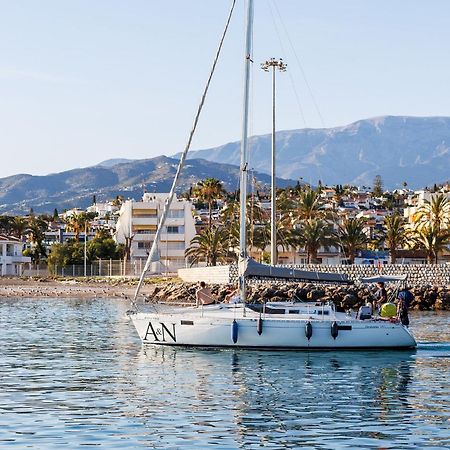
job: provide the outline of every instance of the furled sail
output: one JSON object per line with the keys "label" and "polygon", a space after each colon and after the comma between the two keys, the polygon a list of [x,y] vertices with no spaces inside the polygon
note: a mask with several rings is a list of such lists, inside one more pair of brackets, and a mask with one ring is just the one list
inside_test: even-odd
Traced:
{"label": "furled sail", "polygon": [[346,274],[310,271],[301,270],[287,267],[279,267],[258,263],[249,257],[245,259],[241,259],[239,263],[239,274],[249,279],[282,279],[294,281],[302,281],[313,282],[330,283],[353,284]]}

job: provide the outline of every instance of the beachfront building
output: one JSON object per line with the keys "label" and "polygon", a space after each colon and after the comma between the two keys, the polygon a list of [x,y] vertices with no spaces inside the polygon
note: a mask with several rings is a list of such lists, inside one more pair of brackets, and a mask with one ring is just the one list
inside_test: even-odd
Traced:
{"label": "beachfront building", "polygon": [[95,203],[91,206],[87,207],[86,212],[95,214],[95,218],[90,223],[90,228],[95,230],[96,229],[107,229],[113,231],[116,229],[116,225],[119,208],[114,202],[108,201],[110,202],[99,203]]}
{"label": "beachfront building", "polygon": [[23,265],[27,263],[31,263],[31,258],[29,257],[22,256],[22,250],[23,244],[20,239],[12,236],[7,236],[0,233],[0,276],[10,275],[14,275],[18,276],[22,275],[23,269]]}
{"label": "beachfront building", "polygon": [[[137,272],[144,265],[153,242],[159,221],[162,214],[165,202],[169,195],[168,193],[145,193],[141,202],[128,200],[123,203],[119,212],[115,236],[116,242],[130,247],[130,262],[137,267]],[[184,254],[196,232],[193,214],[193,206],[191,202],[185,199],[179,199],[175,197],[172,203],[158,246],[158,251],[162,270],[173,272],[187,265]]]}
{"label": "beachfront building", "polygon": [[404,210],[404,216],[410,224],[414,223],[415,216],[420,208],[427,202],[431,202],[433,198],[439,195],[443,195],[446,199],[446,200],[450,201],[450,192],[432,192],[424,190],[419,190],[408,196],[407,201],[408,206]]}

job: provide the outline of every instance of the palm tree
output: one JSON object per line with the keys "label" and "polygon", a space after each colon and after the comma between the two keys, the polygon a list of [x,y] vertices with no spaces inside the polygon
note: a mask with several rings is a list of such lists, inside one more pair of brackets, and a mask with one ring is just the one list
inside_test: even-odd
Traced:
{"label": "palm tree", "polygon": [[391,216],[386,216],[384,219],[384,225],[386,232],[384,237],[386,245],[389,249],[390,256],[392,265],[396,263],[396,250],[401,247],[406,243],[407,239],[407,232],[405,226],[404,220],[399,214],[395,214]]}
{"label": "palm tree", "polygon": [[[239,247],[239,231],[240,205],[238,201],[232,200],[228,200],[225,206],[221,213],[221,223],[229,229],[232,243],[232,246]],[[258,203],[253,201],[250,197],[247,200],[247,245],[250,246],[254,245],[255,235],[255,227],[265,223],[264,211]]]}
{"label": "palm tree", "polygon": [[314,218],[320,215],[321,211],[320,210],[320,191],[308,188],[300,193],[297,205],[297,211],[296,213],[297,217],[297,221],[305,220]]}
{"label": "palm tree", "polygon": [[45,235],[45,231],[47,228],[46,222],[39,218],[33,217],[30,221],[28,228],[28,236],[29,240],[32,245],[32,255],[35,263],[39,264],[41,257],[46,257],[47,255],[46,248],[44,244]]}
{"label": "palm tree", "polygon": [[2,234],[9,235],[11,232],[11,225],[14,219],[14,216],[0,215],[0,233]]}
{"label": "palm tree", "polygon": [[28,226],[28,221],[24,218],[16,215],[10,223],[10,229],[11,231],[14,235],[15,236],[20,239],[24,233]]}
{"label": "palm tree", "polygon": [[191,265],[200,261],[201,260],[205,260],[208,266],[216,266],[218,261],[225,262],[228,254],[228,242],[229,234],[227,230],[222,227],[215,228],[209,228],[203,231],[203,233],[196,235],[191,241],[191,246],[185,250],[185,257],[191,258]]}
{"label": "palm tree", "polygon": [[450,240],[450,230],[447,229],[438,231],[432,224],[428,224],[414,230],[412,238],[413,245],[417,248],[421,248],[425,250],[427,255],[427,260],[429,264],[437,264],[439,255],[447,246]]}
{"label": "palm tree", "polygon": [[[270,245],[271,239],[271,228],[270,223],[264,223],[266,224],[254,227],[252,245],[257,249],[261,251],[261,260],[266,247]],[[276,231],[276,237],[277,247],[281,247],[284,251],[290,246],[295,246],[297,242],[294,234],[292,228],[282,225],[284,224],[278,224]]]}
{"label": "palm tree", "polygon": [[329,224],[325,220],[319,219],[308,219],[303,221],[299,229],[296,230],[296,240],[298,244],[304,248],[307,254],[307,263],[309,264],[318,262],[317,257],[319,250],[322,246],[326,248],[334,244],[335,240],[333,237],[332,231]]}
{"label": "palm tree", "polygon": [[214,201],[221,198],[225,195],[225,191],[223,187],[221,182],[217,179],[213,178],[207,178],[199,182],[194,190],[197,197],[208,204],[209,218],[209,223],[208,228],[211,229],[212,223],[212,206]]}
{"label": "palm tree", "polygon": [[80,233],[85,230],[85,228],[89,223],[89,219],[85,213],[78,214],[74,214],[70,216],[66,219],[66,230],[75,232],[75,241],[78,242]]}
{"label": "palm tree", "polygon": [[339,244],[342,248],[344,252],[349,259],[351,264],[354,264],[355,255],[357,250],[365,247],[368,243],[369,239],[364,230],[366,225],[364,218],[345,218],[342,223],[338,227],[338,229],[335,235]]}
{"label": "palm tree", "polygon": [[439,231],[450,226],[450,202],[444,194],[439,194],[431,197],[431,200],[425,200],[423,205],[418,210],[413,219],[419,228],[423,225],[431,225],[435,231]]}

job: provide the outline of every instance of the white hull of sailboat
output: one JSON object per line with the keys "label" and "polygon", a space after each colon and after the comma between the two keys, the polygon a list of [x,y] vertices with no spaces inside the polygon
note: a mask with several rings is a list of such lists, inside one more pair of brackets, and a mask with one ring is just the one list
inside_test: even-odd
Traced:
{"label": "white hull of sailboat", "polygon": [[[273,349],[338,349],[381,348],[402,349],[415,348],[416,342],[409,330],[400,324],[382,320],[363,320],[346,318],[344,313],[341,318],[333,317],[326,318],[296,317],[292,315],[268,315],[264,318],[260,318],[258,313],[246,309],[246,317],[238,316],[231,310],[206,309],[202,311],[187,309],[185,313],[181,312],[160,314],[138,313],[132,315],[132,320],[141,339],[144,344],[203,347],[227,347]],[[338,335],[333,337],[332,329],[333,323]],[[311,335],[307,337],[307,326],[310,327]]]}

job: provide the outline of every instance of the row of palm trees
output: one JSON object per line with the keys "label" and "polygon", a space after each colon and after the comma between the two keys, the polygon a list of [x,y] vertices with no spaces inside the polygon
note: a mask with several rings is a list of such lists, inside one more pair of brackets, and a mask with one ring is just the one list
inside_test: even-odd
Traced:
{"label": "row of palm trees", "polygon": [[[45,243],[45,233],[49,228],[50,224],[56,220],[59,216],[45,214],[37,215],[32,214],[28,217],[16,216],[0,216],[0,233],[3,234],[14,236],[20,239],[26,235],[28,241],[31,245],[30,248],[24,251],[24,255],[31,256],[34,262],[37,263],[46,258],[47,254]],[[74,241],[78,243],[80,234],[89,228],[91,222],[96,214],[90,213],[81,213],[71,215],[65,219],[65,230],[74,232]]]}
{"label": "row of palm trees", "polygon": [[[335,210],[324,209],[324,202],[320,194],[320,189],[307,188],[292,190],[279,190],[277,197],[277,210],[279,214],[277,229],[277,244],[284,250],[304,250],[308,263],[317,263],[320,249],[341,248],[349,263],[353,263],[359,249],[389,249],[391,262],[396,263],[398,249],[420,249],[426,251],[428,263],[437,263],[439,256],[450,243],[450,201],[442,194],[434,195],[419,208],[409,224],[397,211],[385,217],[382,226],[371,229],[363,217],[348,217],[341,215]],[[193,264],[203,260],[209,265],[236,259],[239,239],[239,206],[236,200],[228,198],[221,212],[220,219],[216,225],[212,225],[211,214],[213,202],[226,195],[219,180],[206,179],[193,190],[194,195],[209,204],[209,215],[208,228],[194,237],[185,254]],[[265,250],[270,244],[270,225],[267,214],[253,198],[249,197],[247,207],[248,247],[259,250],[260,260],[264,259]]]}

